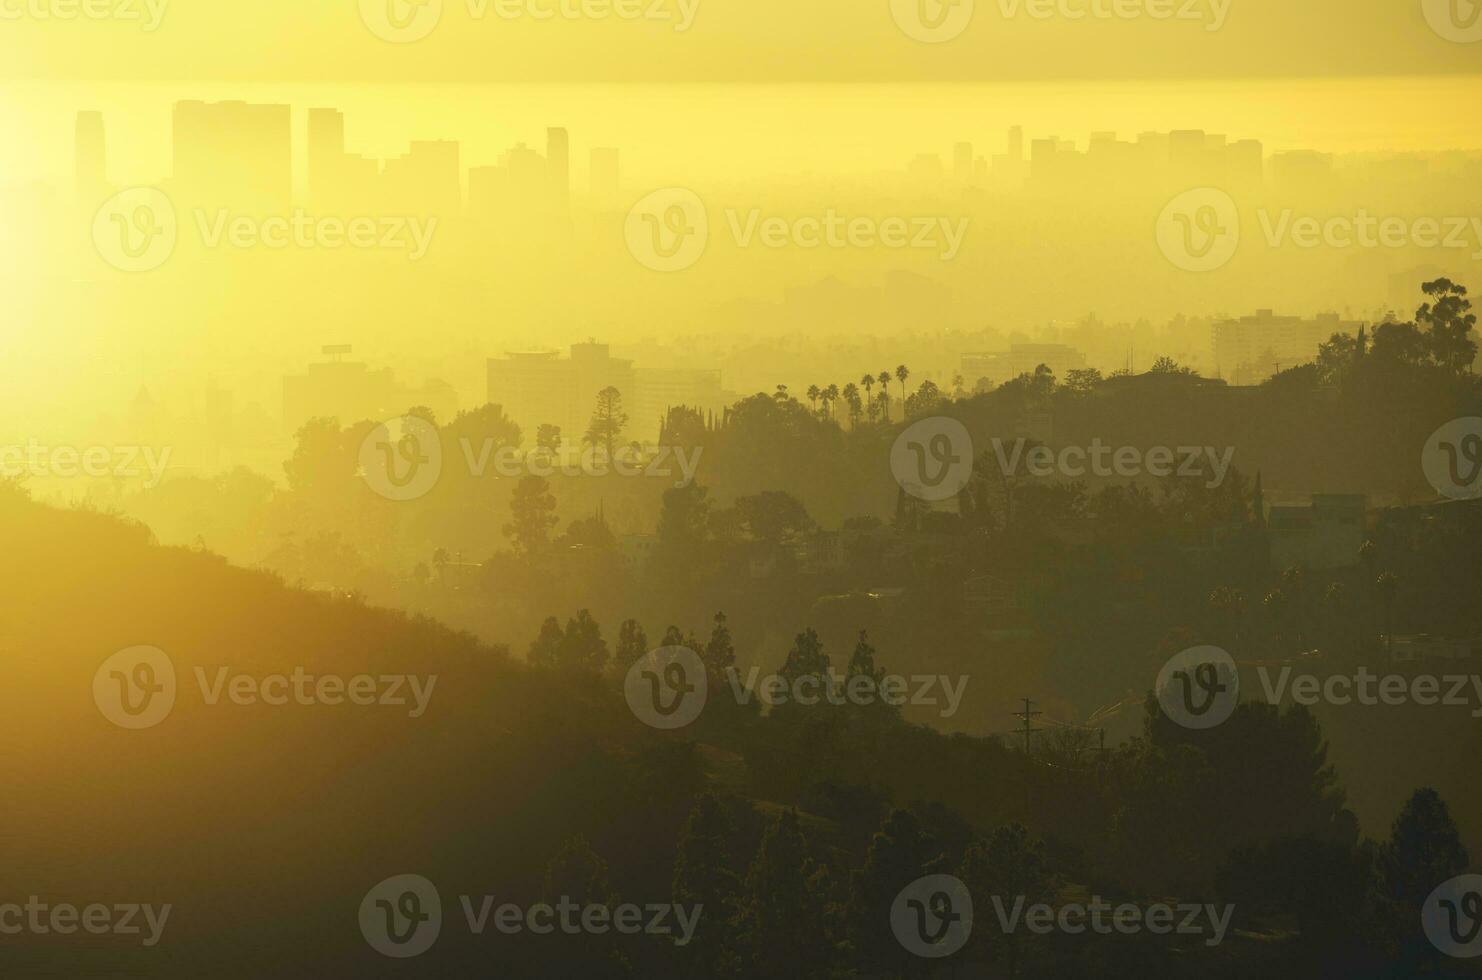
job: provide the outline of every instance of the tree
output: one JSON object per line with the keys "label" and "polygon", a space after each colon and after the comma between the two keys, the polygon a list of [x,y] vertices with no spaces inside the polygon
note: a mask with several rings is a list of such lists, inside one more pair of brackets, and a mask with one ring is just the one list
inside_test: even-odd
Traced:
{"label": "tree", "polygon": [[1464,871],[1470,863],[1470,858],[1446,804],[1433,788],[1421,788],[1412,795],[1393,824],[1390,839],[1382,846],[1381,863],[1387,894],[1405,910],[1416,910],[1439,884]]}
{"label": "tree", "polygon": [[727,671],[734,666],[735,660],[734,648],[725,613],[717,612],[714,619],[714,625],[711,636],[705,647],[702,655],[708,671],[715,677],[724,677]]}
{"label": "tree", "polygon": [[857,386],[851,383],[844,386],[841,393],[848,407],[848,413],[850,421],[851,431],[857,427],[862,413],[862,404]]}
{"label": "tree", "polygon": [[902,389],[902,403],[905,404],[907,396],[906,387],[906,382],[909,377],[911,372],[906,365],[902,364],[895,369],[895,378],[900,382]]}
{"label": "tree", "polygon": [[728,928],[736,909],[741,883],[731,868],[730,844],[734,829],[727,814],[713,794],[706,793],[698,799],[688,815],[678,839],[672,883],[673,900],[676,904],[703,909],[691,948],[685,950],[693,976],[716,976],[721,972],[716,968],[724,955],[722,947],[730,933]]}
{"label": "tree", "polygon": [[1150,367],[1150,373],[1174,375],[1197,376],[1196,372],[1190,368],[1182,366],[1169,356],[1159,356]]}
{"label": "tree", "polygon": [[881,386],[881,392],[880,397],[883,414],[883,421],[887,423],[890,421],[889,409],[890,401],[888,390],[889,383],[892,379],[892,374],[888,369],[880,372],[877,378],[878,382]]}
{"label": "tree", "polygon": [[889,814],[880,830],[871,839],[864,864],[852,874],[849,908],[850,936],[862,961],[890,976],[900,975],[914,959],[895,939],[889,927],[891,907],[897,895],[908,885],[927,873],[933,850],[916,817],[906,810],[896,809]]}
{"label": "tree", "polygon": [[810,406],[816,411],[818,402],[823,393],[822,389],[816,384],[811,384],[805,393],[810,402]]}
{"label": "tree", "polygon": [[1442,278],[1422,285],[1423,294],[1435,298],[1434,304],[1425,302],[1417,311],[1416,324],[1430,329],[1427,337],[1432,356],[1437,364],[1456,374],[1470,370],[1477,354],[1477,345],[1469,336],[1478,321],[1476,315],[1470,313],[1471,307],[1466,287],[1453,283],[1448,279]]}
{"label": "tree", "polygon": [[938,386],[928,378],[919,385],[917,391],[906,400],[906,407],[905,411],[907,418],[914,418],[929,415],[936,411],[940,406],[943,399]]}
{"label": "tree", "polygon": [[868,417],[869,421],[875,421],[876,415],[876,403],[873,397],[873,387],[877,380],[874,375],[867,373],[862,376],[860,384],[862,385],[865,391],[865,395],[864,400],[867,407]]}
{"label": "tree", "polygon": [[832,408],[833,404],[839,397],[840,390],[838,385],[831,383],[822,391],[821,398],[826,416],[832,418]]}
{"label": "tree", "polygon": [[639,622],[629,618],[621,624],[619,632],[614,662],[615,669],[625,674],[631,666],[648,653],[648,643],[645,631]]}
{"label": "tree", "polygon": [[560,426],[549,424],[542,424],[537,428],[536,445],[537,450],[547,454],[553,455],[559,451],[562,438]]}
{"label": "tree", "polygon": [[[997,828],[986,841],[980,840],[969,846],[964,853],[958,875],[971,894],[987,903],[992,895],[1002,902],[1007,909],[1022,896],[1026,908],[1053,898],[1054,880],[1048,869],[1043,842],[1030,837],[1023,826],[1015,823]],[[1002,934],[1007,963],[1007,976],[1015,977],[1022,948],[1023,933],[1022,929]],[[992,956],[998,943],[998,936],[991,937],[985,928],[981,941],[975,936],[974,946]],[[985,906],[977,921],[987,924],[997,921]]]}
{"label": "tree", "polygon": [[553,615],[544,621],[538,635],[529,648],[526,660],[534,667],[553,668],[558,665],[560,649],[564,636],[558,620]]}
{"label": "tree", "polygon": [[545,553],[549,548],[549,534],[559,520],[555,514],[556,502],[545,478],[531,475],[522,478],[516,486],[510,503],[512,520],[504,526],[504,533],[511,541],[518,556],[528,559]]}
{"label": "tree", "polygon": [[829,975],[828,964],[834,954],[825,913],[826,873],[814,863],[796,811],[788,808],[766,829],[747,875],[744,891],[745,903],[738,918],[738,937],[742,953],[740,976],[780,980]]}
{"label": "tree", "polygon": [[556,649],[556,665],[563,670],[578,672],[598,672],[608,661],[609,653],[599,625],[593,618],[589,610],[584,609],[579,611],[575,618],[568,620],[565,630]]}
{"label": "tree", "polygon": [[584,439],[587,444],[603,447],[606,456],[609,460],[613,458],[614,448],[627,424],[629,418],[622,410],[622,396],[617,388],[609,386],[598,392],[596,406]]}
{"label": "tree", "polygon": [[420,419],[426,422],[433,427],[437,428],[437,423],[434,411],[430,407],[419,405],[410,408],[405,412],[406,416]]}
{"label": "tree", "polygon": [[815,630],[809,627],[804,633],[798,634],[784,664],[779,672],[779,676],[785,680],[791,689],[802,677],[814,677],[820,679],[822,684],[821,691],[827,691],[830,680],[829,670],[830,664],[828,656],[823,653],[822,644]]}
{"label": "tree", "polygon": [[791,537],[814,527],[814,523],[801,502],[786,492],[780,491],[765,491],[758,494],[738,498],[735,505],[736,513],[743,529],[754,538],[775,547]]}
{"label": "tree", "polygon": [[1067,372],[1062,388],[1074,395],[1085,395],[1091,393],[1103,379],[1101,371],[1092,367],[1084,369],[1072,369]]}

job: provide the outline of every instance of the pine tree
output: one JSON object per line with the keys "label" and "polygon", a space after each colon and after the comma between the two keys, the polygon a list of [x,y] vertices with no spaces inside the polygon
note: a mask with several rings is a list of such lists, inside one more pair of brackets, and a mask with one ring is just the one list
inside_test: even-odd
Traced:
{"label": "pine tree", "polygon": [[728,670],[734,666],[735,660],[734,648],[724,612],[718,612],[714,620],[715,624],[710,638],[704,649],[703,656],[707,669],[715,678],[723,678]]}
{"label": "pine tree", "polygon": [[683,906],[700,909],[699,925],[689,948],[685,950],[687,964],[695,976],[715,976],[726,953],[725,942],[739,896],[740,882],[731,868],[730,842],[734,830],[728,815],[713,795],[707,793],[697,800],[681,831],[677,847],[672,889],[674,901]]}
{"label": "pine tree", "polygon": [[539,634],[530,646],[526,660],[534,667],[553,668],[558,665],[564,634],[556,617],[548,617],[543,623]]}

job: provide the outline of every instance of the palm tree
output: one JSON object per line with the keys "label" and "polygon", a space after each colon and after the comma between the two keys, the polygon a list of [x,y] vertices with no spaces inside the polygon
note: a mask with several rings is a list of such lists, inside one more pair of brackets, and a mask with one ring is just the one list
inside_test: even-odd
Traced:
{"label": "palm tree", "polygon": [[839,396],[839,388],[837,384],[831,384],[821,393],[826,415],[832,418],[832,404]]}
{"label": "palm tree", "polygon": [[817,411],[817,403],[822,392],[818,385],[814,384],[807,389],[806,394],[810,401],[810,404],[815,412]]}
{"label": "palm tree", "polygon": [[851,383],[845,385],[841,393],[848,406],[851,425],[851,430],[858,425],[862,407],[858,388],[855,384]]}
{"label": "palm tree", "polygon": [[1394,572],[1387,571],[1379,575],[1376,581],[1376,587],[1384,609],[1386,628],[1386,654],[1392,658],[1393,652],[1392,644],[1393,638],[1393,620],[1394,602],[1397,591],[1398,579]]}
{"label": "palm tree", "polygon": [[904,405],[907,399],[906,388],[906,382],[910,375],[909,369],[903,364],[897,367],[895,371],[895,376],[901,384],[902,388],[902,404]]}
{"label": "palm tree", "polygon": [[892,377],[890,372],[887,370],[881,372],[878,376],[877,380],[882,385],[881,402],[883,409],[883,418],[886,423],[890,422],[888,386]]}

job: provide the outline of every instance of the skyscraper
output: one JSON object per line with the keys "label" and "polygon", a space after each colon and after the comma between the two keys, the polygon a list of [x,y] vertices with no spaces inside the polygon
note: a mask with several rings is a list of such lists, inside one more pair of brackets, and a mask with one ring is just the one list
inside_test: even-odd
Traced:
{"label": "skyscraper", "polygon": [[552,206],[557,214],[563,215],[569,212],[570,182],[569,137],[565,128],[554,127],[547,130],[547,147],[546,160]]}
{"label": "skyscraper", "polygon": [[284,105],[250,104],[238,101],[211,103],[183,101],[176,104],[173,115],[174,189],[185,205],[235,210],[253,214],[283,214],[291,208],[292,184],[290,106]]}
{"label": "skyscraper", "polygon": [[77,114],[75,132],[75,187],[78,202],[85,206],[98,206],[107,195],[106,150],[104,123],[102,113],[95,111],[82,111]]}
{"label": "skyscraper", "polygon": [[594,206],[601,208],[609,208],[617,205],[620,195],[621,179],[619,150],[615,148],[599,147],[591,150],[590,156],[589,183],[590,193]]}

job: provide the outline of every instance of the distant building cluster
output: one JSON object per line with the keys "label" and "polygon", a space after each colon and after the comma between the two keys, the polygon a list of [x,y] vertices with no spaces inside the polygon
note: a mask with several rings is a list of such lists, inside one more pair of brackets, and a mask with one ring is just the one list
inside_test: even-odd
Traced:
{"label": "distant building cluster", "polygon": [[379,421],[403,415],[411,408],[419,406],[431,409],[440,424],[457,416],[459,405],[455,389],[444,381],[430,380],[420,387],[407,387],[397,382],[390,368],[370,369],[366,363],[343,359],[352,352],[349,347],[329,347],[325,349],[327,360],[309,365],[305,373],[283,378],[283,423],[286,432],[293,433],[313,418],[335,418],[346,425],[365,420]]}
{"label": "distant building cluster", "polygon": [[539,425],[559,425],[564,439],[578,445],[592,416],[598,393],[608,387],[616,388],[622,396],[623,411],[629,418],[626,436],[639,441],[657,438],[663,417],[670,407],[686,406],[705,411],[720,411],[726,406],[719,370],[693,369],[648,369],[635,367],[633,360],[612,357],[609,345],[589,342],[573,345],[567,357],[556,351],[511,352],[488,361],[488,401],[499,404],[532,437]]}
{"label": "distant building cluster", "polygon": [[1062,381],[1071,370],[1087,368],[1086,356],[1074,347],[1062,344],[1013,344],[1007,352],[975,353],[964,354],[961,359],[961,372],[968,385],[972,386],[985,379],[996,386],[1025,374],[1033,374],[1039,365],[1045,365]]}
{"label": "distant building cluster", "polygon": [[1341,320],[1336,313],[1320,314],[1314,318],[1306,319],[1296,316],[1280,316],[1265,308],[1254,315],[1216,322],[1213,328],[1213,346],[1216,364],[1221,374],[1235,385],[1257,384],[1283,370],[1316,360],[1319,345],[1337,333],[1356,334],[1361,326],[1361,322]]}

